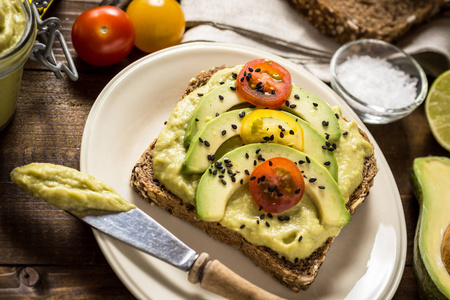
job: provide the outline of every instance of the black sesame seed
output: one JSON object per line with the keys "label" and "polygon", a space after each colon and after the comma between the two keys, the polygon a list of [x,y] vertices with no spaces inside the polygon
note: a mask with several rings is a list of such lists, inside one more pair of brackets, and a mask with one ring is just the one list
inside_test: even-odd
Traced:
{"label": "black sesame seed", "polygon": [[218,96],[220,100],[224,100],[224,97],[221,95]]}
{"label": "black sesame seed", "polygon": [[219,171],[223,174],[224,174],[226,170],[223,168]]}
{"label": "black sesame seed", "polygon": [[222,130],[221,135],[222,133],[222,136],[226,134],[226,130]]}
{"label": "black sesame seed", "polygon": [[209,148],[210,144],[209,142],[205,140],[204,143],[207,148],[208,146]]}
{"label": "black sesame seed", "polygon": [[318,186],[319,189],[325,189],[325,186]]}
{"label": "black sesame seed", "polygon": [[296,95],[295,93],[294,98],[299,99],[300,99],[299,95],[297,93]]}
{"label": "black sesame seed", "polygon": [[327,147],[324,145],[322,145],[322,149],[327,150]]}
{"label": "black sesame seed", "polygon": [[263,182],[265,181],[266,177],[264,175],[260,177],[260,181]]}
{"label": "black sesame seed", "polygon": [[247,225],[243,224],[239,227],[242,229]]}
{"label": "black sesame seed", "polygon": [[197,93],[198,96],[202,97],[203,95],[203,93]]}
{"label": "black sesame seed", "polygon": [[236,87],[234,86],[230,86],[230,89],[234,91],[236,90]]}
{"label": "black sesame seed", "polygon": [[297,105],[295,104],[291,104],[289,107],[293,109],[297,107]]}
{"label": "black sesame seed", "polygon": [[335,149],[337,149],[337,145],[334,143],[333,142],[332,147]]}
{"label": "black sesame seed", "polygon": [[259,217],[261,220],[265,218],[265,214],[261,214],[263,215],[259,215],[261,216]]}
{"label": "black sesame seed", "polygon": [[260,212],[263,208],[262,204],[260,207],[259,205],[259,210]]}
{"label": "black sesame seed", "polygon": [[335,115],[338,120],[339,118],[339,116],[336,112]]}
{"label": "black sesame seed", "polygon": [[233,171],[230,169],[228,169],[227,172],[229,174],[233,174]]}
{"label": "black sesame seed", "polygon": [[315,107],[318,107],[318,103],[313,103],[314,108]]}
{"label": "black sesame seed", "polygon": [[224,175],[220,175],[217,177],[221,178],[224,178]]}
{"label": "black sesame seed", "polygon": [[262,150],[259,148],[254,152],[257,154]]}
{"label": "black sesame seed", "polygon": [[284,216],[284,221],[289,221],[290,219],[290,217],[288,216]]}
{"label": "black sesame seed", "polygon": [[311,161],[308,156],[305,156],[306,161],[307,163],[311,163]]}
{"label": "black sesame seed", "polygon": [[313,183],[317,181],[317,179],[313,177],[312,176],[309,180],[310,183]]}
{"label": "black sesame seed", "polygon": [[250,67],[248,68],[249,72],[253,72],[253,68]]}
{"label": "black sesame seed", "polygon": [[212,172],[213,175],[217,175],[218,172],[217,169],[214,169]]}
{"label": "black sesame seed", "polygon": [[273,216],[270,212],[268,214],[267,212],[267,216],[270,218],[273,218]]}
{"label": "black sesame seed", "polygon": [[233,183],[236,182],[236,178],[233,176],[231,176],[231,179]]}
{"label": "black sesame seed", "polygon": [[250,173],[246,168],[244,171],[246,175],[250,175]]}
{"label": "black sesame seed", "polygon": [[199,120],[200,119],[196,118],[195,121],[198,122]]}
{"label": "black sesame seed", "polygon": [[245,156],[248,160],[249,157],[249,154],[247,153],[246,152]]}
{"label": "black sesame seed", "polygon": [[237,125],[233,124],[230,126],[234,129],[237,129]]}
{"label": "black sesame seed", "polygon": [[285,102],[285,104],[288,108],[290,104],[290,102],[288,100]]}
{"label": "black sesame seed", "polygon": [[219,113],[216,113],[215,116],[218,117],[219,115]]}
{"label": "black sesame seed", "polygon": [[271,161],[269,161],[269,166],[273,166],[273,162]]}
{"label": "black sesame seed", "polygon": [[265,225],[268,227],[270,227],[270,225],[266,220]]}
{"label": "black sesame seed", "polygon": [[303,237],[301,236],[299,236],[298,241],[299,243],[301,241]]}
{"label": "black sesame seed", "polygon": [[275,95],[276,93],[275,89],[274,91],[273,89],[271,92],[272,95]]}
{"label": "black sesame seed", "polygon": [[299,164],[301,165],[305,163],[305,161],[303,160],[299,160],[298,163]]}
{"label": "black sesame seed", "polygon": [[325,127],[329,125],[329,122],[327,121],[322,121],[322,125]]}
{"label": "black sesame seed", "polygon": [[243,185],[243,179],[241,179],[240,182],[241,185]]}
{"label": "black sesame seed", "polygon": [[259,226],[260,222],[259,219],[258,221],[257,219],[256,222]]}
{"label": "black sesame seed", "polygon": [[240,82],[243,82],[245,78],[246,77],[242,77],[240,80]]}
{"label": "black sesame seed", "polygon": [[262,69],[259,68],[255,69],[255,72],[260,72],[261,70]]}
{"label": "black sesame seed", "polygon": [[235,80],[237,78],[237,74],[238,73],[234,72],[233,71],[232,76]]}
{"label": "black sesame seed", "polygon": [[280,197],[284,196],[283,195],[283,193],[279,192],[277,192],[277,196]]}
{"label": "black sesame seed", "polygon": [[199,140],[202,144],[203,143],[203,139],[200,137],[199,136]]}
{"label": "black sesame seed", "polygon": [[221,182],[224,186],[225,185],[227,184],[225,180],[221,180]]}
{"label": "black sesame seed", "polygon": [[336,149],[332,147],[329,147],[327,150],[332,152],[333,151]]}
{"label": "black sesame seed", "polygon": [[296,191],[295,189],[295,194],[299,194],[301,191],[301,190],[299,187]]}
{"label": "black sesame seed", "polygon": [[242,118],[244,117],[246,113],[243,111],[242,110],[239,114],[239,117]]}
{"label": "black sesame seed", "polygon": [[256,178],[256,176],[252,176],[251,175],[250,180],[255,180]]}
{"label": "black sesame seed", "polygon": [[326,161],[325,163],[324,161],[324,165],[328,166],[332,163],[330,161]]}
{"label": "black sesame seed", "polygon": [[294,135],[295,134],[293,130],[291,130],[289,131],[290,135]]}
{"label": "black sesame seed", "polygon": [[284,134],[281,130],[280,134],[280,138],[284,138]]}
{"label": "black sesame seed", "polygon": [[349,134],[348,133],[347,131],[346,131],[345,131],[342,133],[344,136]]}
{"label": "black sesame seed", "polygon": [[254,164],[255,167],[257,165],[257,161],[255,159],[253,164]]}

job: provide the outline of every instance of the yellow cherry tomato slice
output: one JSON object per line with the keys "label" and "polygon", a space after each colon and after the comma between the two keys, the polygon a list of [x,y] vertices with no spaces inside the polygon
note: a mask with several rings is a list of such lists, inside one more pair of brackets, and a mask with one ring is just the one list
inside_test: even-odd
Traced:
{"label": "yellow cherry tomato slice", "polygon": [[267,109],[259,109],[261,110],[256,110],[246,115],[243,119],[241,125],[241,137],[244,143],[247,144],[265,142],[271,142],[290,146],[298,150],[303,151],[304,145],[303,129],[294,119],[279,111]]}

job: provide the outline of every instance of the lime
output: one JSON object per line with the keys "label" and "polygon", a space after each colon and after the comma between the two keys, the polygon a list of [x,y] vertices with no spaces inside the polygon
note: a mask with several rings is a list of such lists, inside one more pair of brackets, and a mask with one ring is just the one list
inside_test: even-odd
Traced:
{"label": "lime", "polygon": [[450,70],[447,70],[436,78],[431,87],[427,96],[425,107],[426,116],[433,134],[439,144],[448,151],[450,151]]}

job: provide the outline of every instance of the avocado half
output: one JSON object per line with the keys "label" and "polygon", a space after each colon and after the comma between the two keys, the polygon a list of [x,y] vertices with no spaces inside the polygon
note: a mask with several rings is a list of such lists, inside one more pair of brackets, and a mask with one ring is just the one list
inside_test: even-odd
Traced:
{"label": "avocado half", "polygon": [[420,212],[414,240],[413,266],[422,299],[450,299],[450,194],[448,189],[450,186],[450,158],[429,156],[415,159],[410,174],[410,178],[413,189],[420,206]]}

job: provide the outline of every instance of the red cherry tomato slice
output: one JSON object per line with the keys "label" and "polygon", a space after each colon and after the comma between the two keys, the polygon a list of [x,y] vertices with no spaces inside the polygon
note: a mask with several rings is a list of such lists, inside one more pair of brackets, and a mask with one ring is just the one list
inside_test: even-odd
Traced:
{"label": "red cherry tomato slice", "polygon": [[255,168],[251,175],[249,186],[252,197],[258,207],[262,207],[264,211],[272,213],[281,213],[297,204],[303,196],[305,189],[305,185],[303,177],[300,171],[294,162],[286,158],[280,157],[276,157],[265,161]]}
{"label": "red cherry tomato slice", "polygon": [[291,90],[292,82],[290,73],[282,66],[272,61],[264,59],[256,59],[249,62],[244,66],[236,80],[236,89],[239,95],[242,99],[255,105],[262,107],[275,108],[280,106],[285,102],[289,95]]}

